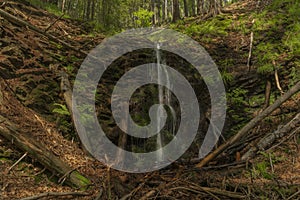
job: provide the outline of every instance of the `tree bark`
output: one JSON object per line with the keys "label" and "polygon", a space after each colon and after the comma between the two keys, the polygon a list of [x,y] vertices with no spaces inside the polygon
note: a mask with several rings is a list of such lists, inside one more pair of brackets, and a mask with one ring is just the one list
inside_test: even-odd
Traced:
{"label": "tree bark", "polygon": [[197,0],[197,15],[203,14],[204,6],[204,0]]}
{"label": "tree bark", "polygon": [[271,85],[272,85],[270,80],[268,78],[266,82],[265,95],[265,99],[264,103],[263,110],[267,108],[268,107],[270,103],[271,89]]}
{"label": "tree bark", "polygon": [[192,0],[191,3],[191,7],[192,7],[191,11],[191,15],[194,16],[196,15],[196,5],[195,0]]}
{"label": "tree bark", "polygon": [[188,17],[189,16],[188,9],[188,5],[187,0],[182,1],[184,2],[184,13],[185,17]]}
{"label": "tree bark", "polygon": [[242,137],[246,136],[249,131],[254,127],[262,120],[269,115],[277,108],[283,103],[300,90],[300,82],[298,82],[286,93],[275,101],[273,105],[270,106],[253,119],[246,125],[235,135],[232,137],[226,142],[220,146],[208,155],[196,165],[197,168],[201,168],[204,166],[212,160],[229,147],[233,144],[239,141]]}
{"label": "tree bark", "polygon": [[284,137],[286,135],[296,128],[296,131],[300,131],[299,129],[300,125],[300,113],[298,113],[291,121],[283,126],[284,127],[279,126],[277,130],[274,132],[267,135],[259,141],[256,145],[251,148],[242,156],[241,160],[247,160],[253,157],[259,150],[262,151],[269,146],[278,138]]}
{"label": "tree bark", "polygon": [[151,11],[153,12],[152,19],[152,25],[155,25],[156,23],[156,19],[155,4],[155,0],[151,0]]}
{"label": "tree bark", "polygon": [[90,19],[91,13],[91,0],[87,0],[86,13],[86,20],[89,21],[90,21],[91,17]]}
{"label": "tree bark", "polygon": [[91,19],[92,21],[95,20],[95,10],[96,4],[96,0],[92,0],[92,4],[91,13]]}
{"label": "tree bark", "polygon": [[158,0],[158,2],[156,6],[157,9],[156,14],[156,22],[160,24],[161,22],[161,8],[162,8],[161,4],[161,0]]}
{"label": "tree bark", "polygon": [[168,18],[168,0],[163,0],[162,15],[162,21],[166,21]]}
{"label": "tree bark", "polygon": [[66,176],[68,185],[74,186],[85,189],[91,184],[90,180],[83,176],[78,171],[73,169],[61,160],[51,152],[47,150],[44,146],[33,139],[28,135],[25,136],[19,132],[17,125],[11,122],[0,114],[0,135],[7,139],[9,141],[13,141],[17,148],[18,148],[25,152],[28,152],[29,156],[35,159],[48,169],[53,172],[59,177]]}
{"label": "tree bark", "polygon": [[179,4],[179,0],[173,0],[173,22],[175,22],[180,19],[180,11]]}

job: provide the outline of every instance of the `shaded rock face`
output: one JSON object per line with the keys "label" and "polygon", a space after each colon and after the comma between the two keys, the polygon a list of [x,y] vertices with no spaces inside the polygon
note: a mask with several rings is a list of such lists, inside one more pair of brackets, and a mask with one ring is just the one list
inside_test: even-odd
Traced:
{"label": "shaded rock face", "polygon": [[[123,133],[117,126],[112,116],[111,107],[111,95],[116,84],[123,75],[130,70],[140,65],[157,62],[156,53],[154,49],[145,49],[126,54],[113,62],[104,73],[99,83],[96,96],[96,102],[99,121],[104,131],[111,140],[116,144],[121,133]],[[199,124],[198,136],[195,141],[195,147],[193,148],[193,153],[198,154],[198,147],[204,137],[208,127],[207,113],[210,107],[210,98],[208,90],[198,71],[185,60],[176,55],[169,52],[162,51],[162,63],[176,70],[186,78],[192,86],[198,99],[200,105],[201,117]],[[142,87],[135,91],[130,100],[129,105],[131,117],[139,125],[144,126],[148,125],[150,121],[149,114],[149,110],[152,105],[157,104],[159,100],[158,95],[158,86],[155,84],[150,84]],[[128,136],[126,150],[141,152],[155,150],[155,146],[156,136],[146,139],[137,138]],[[175,130],[177,131],[180,124],[180,117],[183,113],[180,113],[180,104],[175,95],[171,92],[171,104],[176,114],[177,120]],[[172,134],[168,129],[172,124],[171,113],[168,113],[168,118],[165,126],[163,130],[165,134],[165,146],[172,138]],[[145,71],[144,73],[150,73]]]}

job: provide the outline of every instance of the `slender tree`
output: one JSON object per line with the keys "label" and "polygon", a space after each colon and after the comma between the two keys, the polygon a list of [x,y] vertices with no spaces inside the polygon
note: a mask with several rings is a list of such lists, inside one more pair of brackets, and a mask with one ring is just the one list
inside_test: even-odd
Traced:
{"label": "slender tree", "polygon": [[194,16],[196,15],[196,4],[195,0],[191,0],[191,15]]}
{"label": "slender tree", "polygon": [[184,4],[184,16],[187,17],[189,16],[188,7],[188,5],[187,0],[183,0]]}
{"label": "slender tree", "polygon": [[175,22],[180,19],[180,13],[179,0],[173,0],[173,22]]}

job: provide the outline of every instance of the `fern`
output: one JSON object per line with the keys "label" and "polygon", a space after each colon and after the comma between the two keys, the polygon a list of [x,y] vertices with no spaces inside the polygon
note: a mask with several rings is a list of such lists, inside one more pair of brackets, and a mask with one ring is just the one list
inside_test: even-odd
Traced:
{"label": "fern", "polygon": [[54,113],[57,113],[61,115],[71,116],[70,115],[70,113],[65,105],[60,104],[56,103],[52,104],[55,106],[57,106],[57,108],[55,108],[51,111]]}

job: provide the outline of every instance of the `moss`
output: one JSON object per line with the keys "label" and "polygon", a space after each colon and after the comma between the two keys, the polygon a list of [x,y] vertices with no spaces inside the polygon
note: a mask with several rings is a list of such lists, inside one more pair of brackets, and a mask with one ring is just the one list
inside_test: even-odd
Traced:
{"label": "moss", "polygon": [[70,178],[72,182],[75,186],[80,188],[80,190],[87,190],[90,185],[91,185],[91,181],[87,178],[82,175],[77,171],[75,171],[71,173]]}

